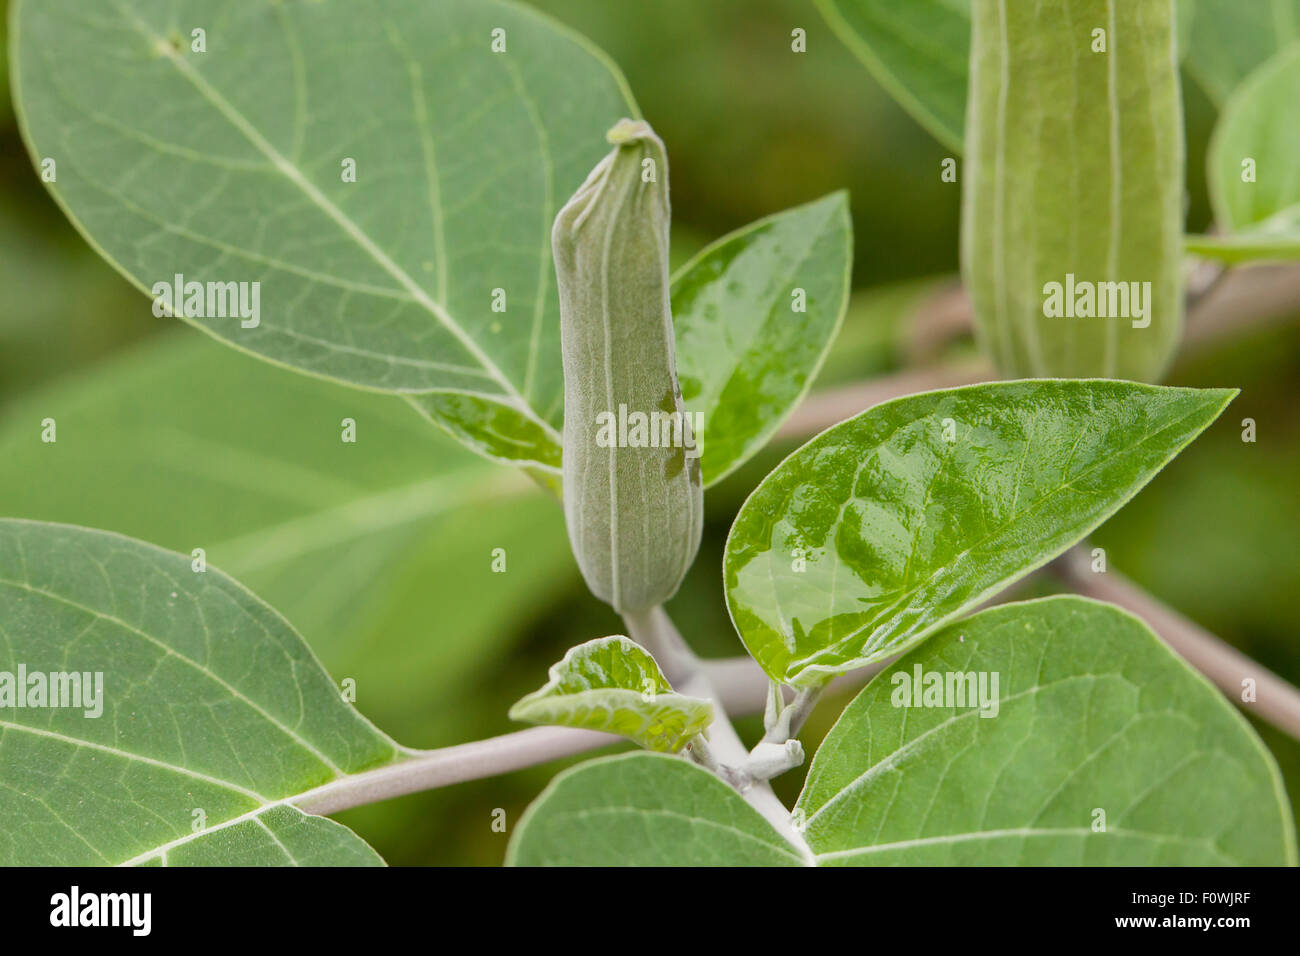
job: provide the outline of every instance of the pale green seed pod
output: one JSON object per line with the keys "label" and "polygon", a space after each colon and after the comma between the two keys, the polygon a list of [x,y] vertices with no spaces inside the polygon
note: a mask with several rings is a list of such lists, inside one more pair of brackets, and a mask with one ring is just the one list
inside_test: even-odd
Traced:
{"label": "pale green seed pod", "polygon": [[1179,342],[1183,321],[1184,142],[1173,0],[1050,0],[1032,3],[974,0],[963,178],[962,266],[982,344],[1006,376],[1109,377],[1153,381],[1162,376]]}
{"label": "pale green seed pod", "polygon": [[552,237],[560,303],[565,403],[563,442],[563,500],[571,547],[590,590],[621,612],[643,611],[672,597],[696,556],[702,533],[703,492],[695,431],[683,405],[677,377],[670,300],[668,257],[670,214],[666,155],[662,142],[644,121],[621,120],[607,135],[614,147],[556,216]]}

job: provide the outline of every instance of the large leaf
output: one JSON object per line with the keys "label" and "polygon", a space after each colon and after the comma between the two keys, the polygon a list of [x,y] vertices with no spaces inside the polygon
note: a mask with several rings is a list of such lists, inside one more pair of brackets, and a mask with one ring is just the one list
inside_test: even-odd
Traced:
{"label": "large leaf", "polygon": [[1300,0],[1195,0],[1195,11],[1191,19],[1189,44],[1186,59],[1187,68],[1216,103],[1223,103],[1246,76],[1289,44],[1300,39]]}
{"label": "large leaf", "polygon": [[[703,415],[704,427],[697,439],[706,487],[726,476],[764,445],[809,389],[839,328],[848,302],[852,261],[852,234],[846,193],[837,193],[759,221],[719,239],[680,269],[673,279],[672,301],[679,380],[687,408]],[[804,311],[794,311],[796,289],[803,293],[798,302]]]}
{"label": "large leaf", "polygon": [[[955,624],[878,676],[844,712],[815,757],[796,808],[803,812],[806,837],[823,865],[1225,865],[1275,865],[1296,862],[1295,836],[1276,763],[1247,723],[1218,692],[1163,645],[1141,621],[1115,608],[1072,596],[998,607]],[[916,682],[918,671],[925,687],[931,674],[953,689],[983,687],[982,707],[954,695],[922,698]]]}
{"label": "large leaf", "polygon": [[630,639],[620,635],[592,640],[573,648],[550,670],[547,684],[517,702],[509,711],[512,719],[533,723],[568,726],[603,731],[624,736],[653,751],[677,752],[712,723],[714,710],[710,701],[676,694],[651,655]]}
{"label": "large leaf", "polygon": [[817,5],[834,31],[897,101],[944,145],[960,154],[963,142],[971,23],[971,0],[910,0],[904,4],[893,0],[817,0]]}
{"label": "large leaf", "polygon": [[[962,266],[982,343],[1005,376],[1109,377],[1149,381],[1159,380],[1179,343],[1183,320],[1184,141],[1171,0],[1057,0],[1049,4],[974,0],[973,58],[963,182]],[[1093,52],[1092,30],[1105,29],[1106,53]]]}
{"label": "large leaf", "polygon": [[896,655],[1079,540],[1127,501],[1221,412],[1235,392],[1165,388],[1108,380],[1035,380],[981,385],[920,394],[883,403],[824,432],[790,456],[761,483],[740,510],[727,541],[724,568],[727,602],[734,622],[749,651],[772,678],[794,685],[817,683],[834,674]]}
{"label": "large leaf", "polygon": [[[423,414],[486,457],[519,465],[558,492],[562,403],[558,310],[550,245],[552,217],[605,150],[604,133],[620,116],[638,113],[619,73],[598,50],[535,12],[500,0],[362,0],[346,8],[336,4],[242,5],[196,0],[166,10],[147,0],[114,0],[89,22],[77,0],[19,4],[15,12],[14,64],[23,129],[34,159],[50,156],[60,163],[53,195],[94,246],[142,291],[179,273],[191,281],[260,281],[261,323],[246,329],[234,318],[188,317],[216,336],[281,364],[355,385],[401,393]],[[680,339],[709,347],[710,354],[677,354],[699,387],[698,410],[716,421],[709,478],[719,479],[756,450],[807,390],[842,316],[851,249],[842,195],[761,221],[723,239],[679,277]],[[807,314],[787,314],[793,287],[807,291]],[[190,29],[205,28],[208,53],[191,52]],[[786,349],[788,361],[772,366],[759,346]],[[356,159],[357,182],[342,182],[340,163]],[[506,30],[506,53],[491,50],[495,28]],[[365,85],[339,78],[365,74]],[[292,94],[267,97],[269,86]]]}
{"label": "large leaf", "polygon": [[[186,553],[202,547],[209,562],[235,575],[295,623],[336,677],[356,680],[357,702],[368,714],[409,744],[429,746],[454,742],[434,726],[428,700],[444,699],[485,671],[524,630],[520,625],[576,577],[556,504],[524,478],[481,460],[431,429],[399,400],[287,373],[197,335],[180,332],[115,359],[91,373],[15,403],[0,414],[0,508],[11,515],[106,528]],[[41,423],[47,416],[57,422],[57,442],[41,442]],[[341,441],[345,417],[356,423],[356,443]]]}
{"label": "large leaf", "polygon": [[1203,254],[1240,261],[1259,258],[1288,258],[1300,256],[1300,123],[1296,122],[1296,104],[1300,97],[1300,44],[1296,44],[1250,75],[1226,103],[1210,143],[1207,165],[1208,187],[1218,226],[1228,234],[1211,237],[1192,237],[1188,247]]}
{"label": "large leaf", "polygon": [[0,859],[5,864],[246,863],[376,864],[382,862],[363,842],[340,825],[304,815],[284,804],[297,795],[353,773],[399,759],[399,748],[342,700],[338,689],[288,622],[244,588],[214,568],[197,574],[188,558],[106,532],[26,521],[0,520],[0,670],[11,675],[76,672],[101,689],[83,706],[34,706],[30,683],[26,706],[6,706],[0,719],[0,817],[6,821]]}
{"label": "large leaf", "polygon": [[[219,0],[109,0],[89,16],[82,0],[43,0],[14,7],[12,65],[20,117],[32,157],[58,160],[54,196],[90,241],[142,291],[181,273],[190,282],[260,282],[260,324],[249,329],[233,318],[190,318],[217,337],[286,365],[361,386],[423,396],[420,404],[455,434],[489,456],[517,460],[542,476],[554,472],[562,401],[558,316],[548,235],[555,212],[605,150],[604,132],[621,116],[637,112],[616,69],[588,43],[530,9],[496,0],[357,0],[351,3],[236,3]],[[193,29],[205,29],[206,52],[193,52]],[[356,182],[342,181],[346,159],[356,161]],[[505,311],[493,311],[496,289],[503,290]],[[493,52],[495,30],[507,47]]]}
{"label": "large leaf", "polygon": [[802,859],[755,809],[712,773],[679,757],[641,753],[592,760],[558,775],[529,808],[513,832],[507,853],[506,864],[525,866],[802,866]]}

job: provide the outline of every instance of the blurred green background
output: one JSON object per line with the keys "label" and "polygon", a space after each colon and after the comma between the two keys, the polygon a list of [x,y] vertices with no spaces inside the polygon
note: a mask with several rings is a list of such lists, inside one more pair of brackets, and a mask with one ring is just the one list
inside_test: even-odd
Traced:
{"label": "blurred green background", "polygon": [[[284,612],[305,635],[335,677],[358,680],[358,707],[410,746],[445,746],[516,729],[504,715],[509,704],[544,681],[545,669],[573,643],[622,630],[613,613],[586,594],[567,549],[561,514],[553,502],[446,442],[399,401],[323,384],[229,350],[151,310],[74,232],[35,176],[18,132],[0,68],[0,514],[73,522],[116,530],[186,552],[197,546]],[[670,146],[677,258],[755,218],[848,187],[855,230],[855,299],[821,384],[858,380],[898,368],[909,312],[956,271],[959,187],[939,181],[939,164],[949,154],[892,102],[804,0],[535,1],[536,5],[589,36],[621,65],[645,115]],[[1296,601],[1300,516],[1300,343],[1290,322],[1239,337],[1174,369],[1173,384],[1242,387],[1231,412],[1095,536],[1115,568],[1288,679],[1300,683],[1300,605]],[[552,765],[347,812],[341,816],[393,864],[499,864],[508,838],[490,827],[496,807],[512,822],[560,766]],[[791,446],[774,446],[710,493],[705,542],[697,565],[669,609],[688,639],[709,656],[741,654],[721,596],[720,553],[731,518],[746,494]],[[1189,170],[1189,229],[1201,230],[1208,220],[1202,160],[1215,113],[1207,97],[1185,76]],[[1295,794],[1300,794],[1300,745],[1264,729]],[[358,419],[363,444],[340,450],[336,426],[344,415]],[[826,732],[844,698],[819,708],[807,736]],[[59,419],[59,445],[39,444],[40,420]],[[1237,423],[1248,415],[1258,422],[1259,442],[1242,444]],[[792,28],[807,30],[807,54],[790,54]],[[491,549],[507,551],[507,574],[490,573]],[[798,792],[798,773],[778,781],[785,797]]]}

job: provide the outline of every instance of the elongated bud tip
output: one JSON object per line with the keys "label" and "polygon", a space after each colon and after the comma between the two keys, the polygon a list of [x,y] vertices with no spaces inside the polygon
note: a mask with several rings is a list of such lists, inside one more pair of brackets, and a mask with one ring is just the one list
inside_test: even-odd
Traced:
{"label": "elongated bud tip", "polygon": [[644,139],[658,140],[658,137],[648,123],[643,120],[634,120],[627,118],[622,118],[606,134],[606,140],[612,145],[618,146]]}

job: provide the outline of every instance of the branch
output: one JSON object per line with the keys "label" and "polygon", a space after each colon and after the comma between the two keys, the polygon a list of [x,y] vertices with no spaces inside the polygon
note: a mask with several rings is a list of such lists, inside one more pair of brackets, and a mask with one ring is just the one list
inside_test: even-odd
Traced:
{"label": "branch", "polygon": [[[1192,666],[1206,676],[1234,702],[1295,738],[1300,740],[1300,690],[1142,590],[1122,576],[1112,571],[1092,573],[1087,553],[1077,548],[1068,552],[1051,565],[1052,570],[1076,592],[1124,608],[1147,622],[1166,643]],[[1243,682],[1247,679],[1254,680],[1257,700],[1242,701]]]}
{"label": "branch", "polygon": [[718,775],[733,785],[745,800],[765,818],[795,848],[809,861],[813,857],[807,842],[794,828],[789,810],[776,796],[765,779],[756,779],[745,770],[750,755],[730,721],[726,700],[714,685],[707,670],[686,644],[662,607],[657,606],[646,612],[624,614],[630,636],[648,650],[664,668],[670,666],[674,674],[665,673],[675,690],[681,693],[713,700],[715,707],[714,722],[709,726],[706,762],[717,767]]}
{"label": "branch", "polygon": [[[307,813],[326,815],[396,797],[499,775],[625,742],[623,738],[606,733],[561,727],[536,727],[447,748],[411,752],[408,758],[398,763],[338,779],[285,801]],[[737,657],[718,660],[697,660],[701,672],[713,688],[726,714],[746,715],[762,711],[770,681],[750,657]],[[881,663],[838,677],[828,688],[833,692],[860,687],[887,664]],[[771,798],[780,809],[784,833],[790,828],[789,813],[773,794]],[[733,744],[746,754],[738,739]]]}
{"label": "branch", "polygon": [[343,777],[287,801],[306,813],[324,815],[403,795],[505,773],[605,746],[622,739],[605,733],[567,728],[538,727],[465,744],[429,751],[414,751],[411,757],[398,763]]}

